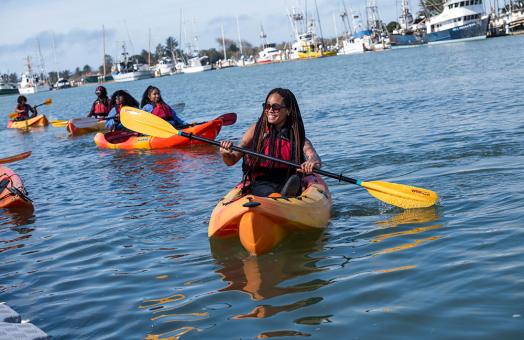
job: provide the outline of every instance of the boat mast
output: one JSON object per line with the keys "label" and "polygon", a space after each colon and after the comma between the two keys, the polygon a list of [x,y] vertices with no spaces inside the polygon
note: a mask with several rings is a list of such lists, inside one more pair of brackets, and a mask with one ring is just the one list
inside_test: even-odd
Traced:
{"label": "boat mast", "polygon": [[239,22],[238,15],[236,16],[237,30],[238,39],[239,41],[240,55],[243,56],[243,51],[241,38],[240,33]]}
{"label": "boat mast", "polygon": [[57,63],[56,52],[55,37],[54,33],[53,31],[52,36],[53,51],[54,63],[57,70],[56,71],[56,76],[58,82],[59,76],[58,66]]}
{"label": "boat mast", "polygon": [[103,24],[102,28],[103,46],[103,77],[101,82],[103,83],[105,81],[106,75],[106,59],[105,57],[106,53],[105,36],[105,28]]}
{"label": "boat mast", "polygon": [[151,66],[151,28],[149,28],[148,33],[148,65]]}
{"label": "boat mast", "polygon": [[317,1],[315,0],[315,4],[317,17],[319,29],[321,41],[322,47],[322,49],[325,49],[324,43],[322,30],[320,18],[318,8]]}
{"label": "boat mast", "polygon": [[221,27],[222,41],[223,45],[224,61],[228,60],[227,59],[226,48],[225,44],[225,40],[223,26],[221,23]]}

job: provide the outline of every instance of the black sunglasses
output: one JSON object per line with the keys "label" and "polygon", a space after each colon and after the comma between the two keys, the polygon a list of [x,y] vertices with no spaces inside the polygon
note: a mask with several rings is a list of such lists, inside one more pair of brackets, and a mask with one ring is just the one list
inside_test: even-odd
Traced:
{"label": "black sunglasses", "polygon": [[268,110],[272,109],[272,111],[277,113],[280,112],[281,109],[286,108],[288,107],[277,104],[272,104],[262,103],[262,108],[263,106],[264,111],[270,111]]}

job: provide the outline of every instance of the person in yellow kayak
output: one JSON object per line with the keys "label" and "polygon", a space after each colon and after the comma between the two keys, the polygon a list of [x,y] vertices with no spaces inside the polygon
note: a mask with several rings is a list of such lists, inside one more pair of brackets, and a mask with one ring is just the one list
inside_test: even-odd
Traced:
{"label": "person in yellow kayak", "polygon": [[138,101],[131,95],[127,92],[123,90],[118,90],[113,93],[110,101],[112,108],[108,115],[107,120],[105,125],[106,129],[114,131],[121,130],[126,130],[120,121],[120,111],[123,106],[129,106],[137,108],[139,107]]}
{"label": "person in yellow kayak", "polygon": [[111,107],[110,99],[108,98],[107,89],[103,86],[98,86],[95,91],[97,98],[93,103],[90,111],[87,117],[101,118],[106,117],[110,111]]}
{"label": "person in yellow kayak", "polygon": [[[15,110],[15,111],[17,115],[11,120],[15,121],[19,121],[26,120],[30,118],[34,117],[38,114],[37,111],[36,107],[33,107],[28,104],[27,103],[27,99],[24,95],[20,95],[17,100],[17,104]],[[32,115],[29,114],[31,111]]]}
{"label": "person in yellow kayak", "polygon": [[243,136],[238,146],[242,148],[247,148],[255,152],[295,163],[301,165],[299,170],[283,164],[247,155],[240,152],[231,150],[232,142],[228,140],[221,141],[220,152],[226,165],[233,166],[243,157],[243,188],[245,193],[251,193],[257,196],[267,196],[273,193],[279,193],[283,196],[292,197],[299,195],[301,191],[301,176],[311,174],[314,168],[320,168],[321,160],[310,141],[305,137],[305,131],[298,103],[295,96],[289,89],[275,88],[269,92],[264,103],[261,115],[256,123],[250,126]]}
{"label": "person in yellow kayak", "polygon": [[165,103],[161,96],[160,90],[156,87],[152,86],[148,86],[144,92],[142,98],[141,104],[142,110],[149,112],[169,122],[176,127],[186,125],[184,121],[178,117],[176,113],[169,105]]}

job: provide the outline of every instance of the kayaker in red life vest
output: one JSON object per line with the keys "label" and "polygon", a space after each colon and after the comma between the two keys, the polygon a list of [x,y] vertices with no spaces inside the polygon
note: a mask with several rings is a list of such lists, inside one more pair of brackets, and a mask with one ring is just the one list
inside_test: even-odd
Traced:
{"label": "kayaker in red life vest", "polygon": [[113,131],[120,130],[126,130],[123,126],[120,121],[120,111],[122,106],[129,106],[137,108],[140,106],[137,100],[127,92],[123,90],[117,90],[112,94],[111,99],[111,106],[112,108],[108,115],[105,126],[108,129]]}
{"label": "kayaker in red life vest", "polygon": [[187,125],[183,120],[178,117],[176,113],[169,105],[165,103],[161,96],[160,90],[156,87],[152,86],[148,86],[143,95],[141,103],[142,110],[149,112],[169,122],[176,127],[177,126]]}
{"label": "kayaker in red life vest", "polygon": [[[17,121],[19,121],[28,119],[34,117],[38,114],[36,108],[31,106],[27,104],[27,99],[24,95],[20,95],[17,100],[17,104],[15,110],[18,115],[12,120]],[[29,112],[33,113],[30,117]]]}
{"label": "kayaker in red life vest", "polygon": [[246,155],[240,152],[231,150],[232,142],[228,140],[221,141],[220,152],[226,165],[233,166],[243,157],[244,186],[245,192],[249,192],[257,196],[267,196],[273,193],[280,193],[284,196],[291,197],[299,195],[301,190],[301,176],[305,174],[311,174],[314,168],[320,168],[321,161],[312,144],[305,136],[305,131],[298,103],[293,93],[287,89],[277,88],[270,91],[263,105],[262,113],[257,122],[249,127],[238,146],[301,165],[299,171],[286,165]]}
{"label": "kayaker in red life vest", "polygon": [[108,97],[106,88],[103,86],[98,86],[95,91],[97,98],[93,103],[90,111],[87,117],[93,117],[97,118],[106,117],[111,109],[110,99]]}

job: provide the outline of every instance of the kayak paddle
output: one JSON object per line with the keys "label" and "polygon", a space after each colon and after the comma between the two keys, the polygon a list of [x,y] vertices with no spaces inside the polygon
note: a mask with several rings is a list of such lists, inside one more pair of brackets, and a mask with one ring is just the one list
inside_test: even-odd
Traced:
{"label": "kayak paddle", "polygon": [[19,154],[3,158],[0,158],[0,164],[10,163],[13,162],[24,159],[30,156],[32,152],[31,151],[27,151]]}
{"label": "kayak paddle", "polygon": [[[430,207],[437,203],[438,197],[436,192],[422,188],[399,184],[380,181],[376,181],[366,182],[346,177],[341,174],[337,174],[318,169],[313,169],[315,173],[363,187],[374,197],[386,203],[405,209]],[[122,107],[120,114],[121,122],[127,128],[134,131],[153,136],[163,138],[168,138],[175,134],[218,146],[220,146],[220,142],[198,136],[175,129],[170,123],[160,118],[145,111],[130,107]],[[301,165],[258,153],[242,148],[231,146],[232,150],[277,162],[299,169]]]}
{"label": "kayak paddle", "polygon": [[[52,104],[52,100],[51,98],[47,98],[40,104],[34,106],[33,108],[36,108],[43,105],[48,105]],[[18,114],[19,113],[14,112],[9,114],[9,118],[11,119],[15,118]]]}
{"label": "kayak paddle", "polygon": [[49,123],[54,127],[63,127],[67,126],[68,120],[53,120]]}

